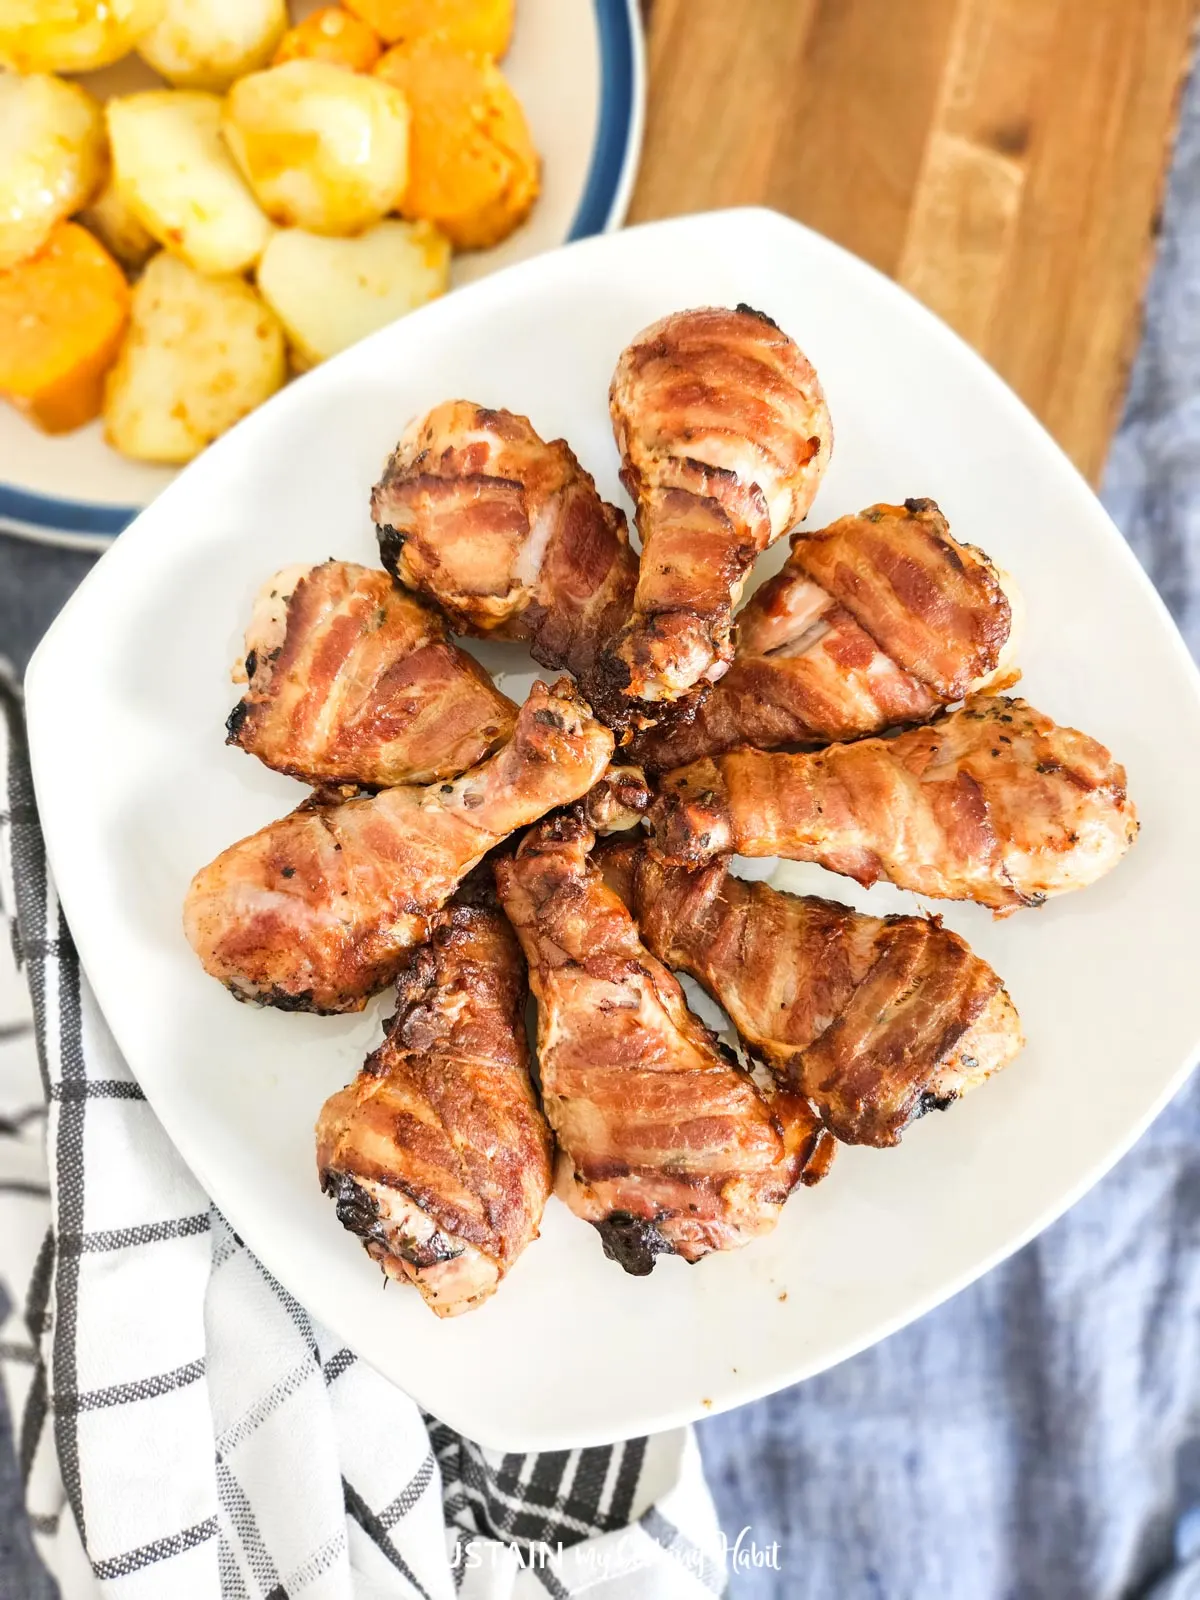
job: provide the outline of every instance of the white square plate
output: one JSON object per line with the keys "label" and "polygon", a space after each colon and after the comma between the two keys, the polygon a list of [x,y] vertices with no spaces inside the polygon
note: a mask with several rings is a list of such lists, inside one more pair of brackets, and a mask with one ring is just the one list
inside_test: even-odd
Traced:
{"label": "white square plate", "polygon": [[[1200,790],[1200,698],[1195,671],[1160,601],[1089,489],[1021,404],[962,342],[883,277],[798,225],[766,211],[734,211],[664,223],[592,240],[524,263],[430,306],[321,367],[255,413],[184,472],[106,554],[51,630],[28,673],[28,703],[35,782],[54,875],[88,975],[120,1045],[170,1135],[231,1222],[284,1284],[363,1356],[448,1423],[486,1444],[513,1449],[572,1447],[652,1430],[752,1399],[838,1362],[936,1304],[1044,1227],[1103,1174],[1180,1084],[1200,1043],[1200,875],[1195,796]],[[566,436],[609,497],[622,498],[604,398],[616,355],[633,334],[667,310],[743,300],[772,314],[812,357],[826,386],[837,442],[812,525],[879,500],[935,496],[959,537],[979,545],[1017,577],[1027,601],[1023,691],[1040,708],[1103,739],[1126,764],[1144,832],[1129,858],[1095,888],[997,923],[977,907],[945,906],[946,920],[1004,975],[1027,1028],[1029,1047],[1007,1072],[945,1115],[925,1118],[895,1151],[842,1150],[826,1183],[794,1197],[773,1236],[693,1267],[668,1257],[641,1281],[604,1259],[597,1234],[552,1200],[541,1233],[492,1302],[459,1320],[439,1323],[414,1294],[390,1289],[317,1189],[312,1126],[325,1096],[351,1078],[377,1037],[386,997],[357,1018],[325,1019],[255,1010],[236,1003],[201,970],[181,934],[180,907],[191,873],[225,846],[293,806],[302,790],[223,742],[223,720],[236,696],[228,677],[255,589],[279,565],[327,558],[376,559],[367,497],[385,456],[411,415],[450,395],[528,413],[543,437]],[[777,876],[874,909],[915,908],[913,897],[785,866]],[[514,646],[478,650],[517,695],[531,681],[530,659]]]}

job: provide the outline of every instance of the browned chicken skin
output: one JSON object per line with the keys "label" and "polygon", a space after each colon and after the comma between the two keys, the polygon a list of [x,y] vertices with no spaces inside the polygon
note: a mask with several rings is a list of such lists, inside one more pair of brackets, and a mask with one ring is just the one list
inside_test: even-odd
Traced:
{"label": "browned chicken skin", "polygon": [[726,1011],[747,1047],[811,1102],[830,1131],[843,1142],[885,1146],[897,1143],[904,1128],[927,1109],[943,1108],[1010,1062],[1023,1044],[1019,1019],[996,973],[938,920],[911,916],[871,917],[823,899],[792,895],[733,876],[721,859],[694,873],[660,864],[634,843],[604,846],[605,877],[623,876],[625,895],[649,949],[666,964],[692,975]]}
{"label": "browned chicken skin", "polygon": [[714,1250],[733,1248],[773,1228],[786,1196],[808,1168],[810,1178],[824,1172],[829,1148],[808,1105],[798,1096],[783,1093],[771,1105],[687,1007],[677,980],[645,949],[630,913],[588,857],[595,835],[576,817],[559,816],[531,830],[515,855],[496,864],[497,889],[530,964],[530,984],[538,1003],[538,1056],[544,1107],[560,1146],[557,1191],[575,1213],[597,1226],[607,1253],[636,1275],[651,1271],[656,1253],[673,1252],[693,1261]]}
{"label": "browned chicken skin", "polygon": [[206,970],[242,999],[315,1012],[353,1011],[394,979],[406,950],[425,939],[431,918],[480,859],[508,835],[552,809],[579,800],[603,773],[613,748],[612,733],[592,718],[588,706],[565,678],[551,688],[536,682],[517,719],[512,739],[499,752],[455,781],[425,787],[405,786],[334,805],[307,805],[226,850],[193,878],[184,907],[185,931]]}
{"label": "browned chicken skin", "polygon": [[817,374],[798,347],[768,317],[741,305],[736,309],[706,308],[676,313],[650,326],[622,352],[612,381],[610,407],[625,483],[636,504],[642,551],[633,617],[602,659],[607,674],[624,695],[643,702],[672,701],[719,677],[732,657],[731,618],[744,581],[757,555],[805,516],[818,487],[831,450],[832,428]]}
{"label": "browned chicken skin", "polygon": [[727,852],[811,861],[868,885],[882,878],[926,896],[977,901],[1000,912],[1041,903],[1049,896],[1086,886],[1114,867],[1137,835],[1136,813],[1127,796],[1124,770],[1101,744],[1076,730],[1059,727],[1021,699],[980,696],[928,726],[888,739],[874,738],[805,755],[743,750],[694,762],[665,776],[651,815],[658,859],[693,869]]}
{"label": "browned chicken skin", "polygon": [[228,719],[228,743],[237,744],[269,766],[313,784],[353,784],[376,788],[455,777],[489,755],[511,736],[517,709],[473,658],[450,642],[441,617],[398,587],[385,572],[331,559],[321,565],[278,572],[260,593],[245,640],[247,692]]}
{"label": "browned chicken skin", "polygon": [[354,1082],[328,1099],[317,1123],[317,1162],[322,1189],[336,1200],[338,1216],[391,1278],[414,1283],[431,1309],[444,1318],[474,1308],[489,1297],[538,1229],[551,1183],[551,1139],[531,1086],[524,1016],[526,989],[524,962],[511,929],[501,913],[456,906],[439,915],[430,942],[408,954],[398,980],[397,1007],[384,1039]]}
{"label": "browned chicken skin", "polygon": [[653,799],[651,788],[642,769],[635,766],[612,763],[599,781],[579,803],[581,814],[594,832],[602,836],[623,832],[639,826],[648,811]]}
{"label": "browned chicken skin", "polygon": [[745,745],[763,749],[849,740],[929,718],[944,707],[1001,679],[1012,682],[1013,611],[1003,578],[981,552],[955,540],[934,501],[909,499],[902,506],[876,505],[818,531],[794,534],[791,555],[783,570],[756,591],[736,620],[736,649],[732,666],[700,704],[692,721],[664,722],[635,737],[629,753],[651,770],[660,771]]}
{"label": "browned chicken skin", "polygon": [[533,657],[546,667],[585,674],[603,645],[628,616],[637,579],[637,559],[630,547],[623,513],[601,499],[594,484],[563,440],[544,443],[524,416],[454,400],[440,405],[412,426],[393,453],[371,499],[383,563],[405,586],[431,597],[446,611],[456,631],[528,642]]}

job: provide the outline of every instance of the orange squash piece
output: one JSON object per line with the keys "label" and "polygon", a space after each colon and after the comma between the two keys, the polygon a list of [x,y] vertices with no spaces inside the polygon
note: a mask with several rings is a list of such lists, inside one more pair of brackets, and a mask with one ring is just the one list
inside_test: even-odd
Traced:
{"label": "orange squash piece", "polygon": [[515,0],[346,0],[347,7],[367,23],[387,44],[408,43],[420,38],[435,37],[454,50],[500,58],[507,50],[513,29]]}
{"label": "orange squash piece", "polygon": [[315,59],[359,72],[370,72],[383,52],[380,39],[368,23],[338,6],[328,6],[315,11],[284,34],[272,63],[277,66],[296,59]]}
{"label": "orange squash piece", "polygon": [[510,234],[527,216],[539,192],[539,159],[520,103],[494,61],[484,56],[463,54],[432,38],[391,48],[375,67],[375,74],[402,90],[411,112],[408,186],[400,209],[405,218],[434,222],[459,249],[489,248]]}
{"label": "orange squash piece", "polygon": [[47,433],[61,433],[77,428],[100,414],[104,374],[116,358],[128,316],[130,292],[121,269],[100,242],[84,228],[68,221],[57,225],[40,251],[0,275],[0,393]]}

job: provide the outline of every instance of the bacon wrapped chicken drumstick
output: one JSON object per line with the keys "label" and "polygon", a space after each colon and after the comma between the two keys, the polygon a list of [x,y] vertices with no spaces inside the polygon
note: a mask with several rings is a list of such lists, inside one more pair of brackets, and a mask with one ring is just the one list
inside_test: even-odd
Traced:
{"label": "bacon wrapped chicken drumstick", "polygon": [[274,768],[310,783],[385,787],[457,776],[498,749],[511,736],[517,709],[472,657],[452,644],[440,616],[398,587],[386,573],[333,559],[317,566],[286,569],[273,577],[260,592],[246,635],[245,676],[248,690],[228,719],[228,739]]}
{"label": "bacon wrapped chicken drumstick", "polygon": [[1117,864],[1137,834],[1136,814],[1126,792],[1125,771],[1101,744],[1076,730],[1060,727],[1020,699],[982,696],[923,728],[801,755],[744,750],[700,760],[666,775],[650,815],[654,829],[653,850],[661,861],[694,869],[728,852],[811,861],[867,885],[881,879],[929,897],[973,900],[1003,913],[1090,884]]}
{"label": "bacon wrapped chicken drumstick", "polygon": [[781,572],[757,590],[735,620],[736,649],[732,666],[699,705],[692,721],[667,719],[634,738],[630,754],[651,770],[660,771],[745,745],[763,749],[844,741],[927,720],[946,706],[993,685],[1010,683],[1014,641],[1013,586],[980,551],[955,540],[934,501],[909,499],[902,506],[876,505],[818,531],[794,534],[790,558]]}
{"label": "bacon wrapped chicken drumstick", "polygon": [[426,939],[430,920],[479,860],[513,831],[584,795],[604,772],[613,748],[612,733],[591,717],[589,708],[566,679],[551,687],[536,682],[518,716],[512,739],[499,752],[455,781],[425,787],[403,786],[333,805],[310,803],[226,850],[193,878],[183,910],[186,934],[205,968],[241,999],[316,1012],[354,1011],[395,978],[406,950]]}
{"label": "bacon wrapped chicken drumstick", "polygon": [[601,849],[608,881],[618,876],[648,948],[667,965],[691,974],[729,1015],[746,1047],[812,1103],[827,1128],[842,1142],[885,1146],[895,1144],[906,1126],[928,1109],[945,1107],[1010,1062],[1024,1043],[1018,1016],[997,974],[937,919],[912,916],[872,917],[817,897],[799,897],[733,876],[721,859],[694,873],[662,865],[636,844],[615,843]]}
{"label": "bacon wrapped chicken drumstick", "polygon": [[393,453],[371,499],[383,563],[405,586],[435,599],[461,633],[528,642],[533,657],[546,667],[586,674],[605,642],[628,616],[637,579],[637,558],[629,545],[624,514],[601,499],[593,481],[563,440],[543,442],[526,417],[461,401],[446,402],[413,424]]}
{"label": "bacon wrapped chicken drumstick", "polygon": [[488,1298],[538,1230],[551,1182],[551,1139],[531,1086],[524,1014],[526,987],[524,960],[502,913],[456,906],[439,915],[430,942],[407,954],[398,980],[397,1007],[382,1045],[370,1056],[356,1081],[327,1100],[317,1124],[317,1164],[323,1190],[335,1200],[339,1221],[355,1234],[389,1277],[414,1283],[429,1306],[442,1318],[472,1309]]}
{"label": "bacon wrapped chicken drumstick", "polygon": [[817,374],[796,344],[765,315],[740,305],[736,310],[708,308],[676,313],[645,329],[621,354],[611,386],[610,407],[625,483],[636,504],[643,549],[632,617],[602,658],[605,671],[620,694],[642,702],[674,701],[721,676],[732,657],[731,617],[754,558],[807,514],[829,458],[833,432]]}
{"label": "bacon wrapped chicken drumstick", "polygon": [[525,952],[538,1008],[538,1055],[544,1108],[560,1145],[556,1190],[575,1213],[598,1227],[606,1252],[634,1274],[650,1272],[657,1254],[671,1251],[693,1262],[711,1251],[733,1248],[771,1229],[793,1185],[824,1172],[831,1146],[803,1098],[783,1092],[771,1104],[687,1007],[677,980],[645,949],[629,911],[588,856],[595,836],[581,819],[563,815],[531,829],[514,857],[499,860],[495,877],[500,898]]}

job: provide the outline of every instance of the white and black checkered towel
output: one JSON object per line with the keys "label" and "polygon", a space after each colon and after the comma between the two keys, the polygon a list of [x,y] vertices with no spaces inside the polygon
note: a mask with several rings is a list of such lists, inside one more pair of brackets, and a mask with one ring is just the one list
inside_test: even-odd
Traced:
{"label": "white and black checkered towel", "polygon": [[173,1149],[115,1046],[80,968],[46,868],[15,697],[0,684],[1,901],[32,998],[36,1053],[26,997],[7,958],[0,958],[0,1283],[13,1305],[0,1330],[0,1349],[36,1545],[67,1599],[99,1593],[121,1600],[335,1600],[463,1596],[463,1600],[586,1595],[592,1600],[690,1600],[724,1591],[720,1537],[690,1429],[614,1446],[533,1456],[485,1452],[437,1422],[317,1325],[232,1232]]}

